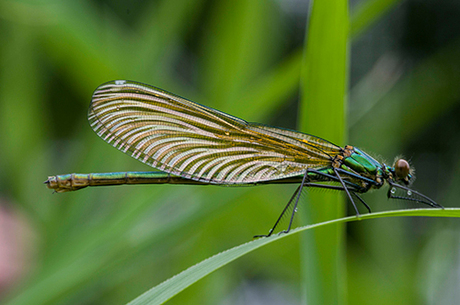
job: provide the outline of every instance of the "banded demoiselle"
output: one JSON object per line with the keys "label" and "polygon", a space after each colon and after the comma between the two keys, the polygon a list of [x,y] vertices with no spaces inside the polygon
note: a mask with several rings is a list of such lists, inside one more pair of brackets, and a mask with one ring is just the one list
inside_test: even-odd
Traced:
{"label": "banded demoiselle", "polygon": [[46,181],[47,187],[59,193],[78,190],[88,186],[131,184],[191,184],[248,185],[282,183],[299,183],[298,187],[267,236],[272,234],[285,213],[292,207],[292,212],[286,233],[290,230],[302,189],[306,186],[345,191],[359,217],[359,213],[353,198],[357,198],[371,213],[370,208],[359,195],[373,189],[380,189],[386,182],[389,186],[388,198],[418,202],[434,207],[443,207],[423,194],[408,188],[413,176],[409,163],[403,159],[398,159],[392,167],[380,162],[358,148],[348,145],[343,148],[321,138],[296,131],[248,122],[217,110],[196,103],[158,88],[132,81],[118,80],[100,85],[93,94],[88,114],[90,125],[101,138],[118,149],[163,172],[133,172],[74,174],[52,176]]}

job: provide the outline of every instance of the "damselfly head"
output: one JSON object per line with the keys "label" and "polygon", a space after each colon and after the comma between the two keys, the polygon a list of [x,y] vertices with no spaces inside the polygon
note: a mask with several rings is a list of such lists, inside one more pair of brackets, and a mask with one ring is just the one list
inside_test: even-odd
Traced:
{"label": "damselfly head", "polygon": [[397,181],[403,182],[405,185],[409,185],[413,177],[412,172],[412,170],[409,164],[409,162],[401,158],[400,158],[395,161],[393,168],[391,170],[394,176],[394,180]]}
{"label": "damselfly head", "polygon": [[411,183],[414,178],[413,174],[414,170],[410,167],[409,162],[401,158],[397,158],[395,162],[393,167],[389,167],[385,168],[392,174],[387,178],[387,182],[389,183],[390,187],[387,194],[389,199],[397,199],[404,200],[421,203],[437,208],[443,208],[442,206],[430,198],[418,192],[407,187]]}

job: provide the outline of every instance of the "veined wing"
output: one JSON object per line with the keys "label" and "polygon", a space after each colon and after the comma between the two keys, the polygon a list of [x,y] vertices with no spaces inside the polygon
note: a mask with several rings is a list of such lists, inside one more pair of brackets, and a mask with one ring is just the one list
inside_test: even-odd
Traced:
{"label": "veined wing", "polygon": [[251,183],[285,178],[303,174],[306,168],[319,168],[329,165],[333,157],[340,153],[341,148],[329,142],[314,136],[284,129],[251,123],[193,102],[157,88],[139,83],[121,80],[105,83],[95,90],[89,110],[88,118],[92,128],[103,139],[118,149],[153,167],[172,174],[199,181],[222,184]]}

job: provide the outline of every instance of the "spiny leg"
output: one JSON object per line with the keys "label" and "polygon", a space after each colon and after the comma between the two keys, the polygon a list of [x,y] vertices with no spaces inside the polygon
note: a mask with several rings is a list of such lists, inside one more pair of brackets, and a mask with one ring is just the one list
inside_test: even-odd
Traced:
{"label": "spiny leg", "polygon": [[281,214],[275,223],[272,229],[270,229],[268,234],[266,235],[256,235],[252,238],[268,237],[271,236],[275,229],[276,228],[286,212],[289,208],[294,199],[295,198],[296,198],[291,217],[287,230],[282,231],[279,233],[287,233],[290,231],[293,220],[296,210],[297,205],[300,197],[301,192],[305,184],[306,178],[308,174],[308,170],[306,170],[301,184],[299,185],[294,193],[283,210]]}
{"label": "spiny leg", "polygon": [[[335,190],[344,191],[344,188],[342,186],[326,185],[308,182],[304,184],[304,186],[309,187],[313,187],[327,189]],[[352,189],[348,188],[348,189],[351,193],[352,194],[358,198],[362,204],[366,207],[369,212],[370,213],[371,213],[371,209],[367,203],[355,192],[359,192],[361,190],[359,189]]]}
{"label": "spiny leg", "polygon": [[[313,173],[323,177],[327,180],[324,181],[331,181],[340,182],[338,173],[337,172],[341,173],[341,170],[337,169],[336,175],[331,175],[317,170],[311,169],[308,170],[309,173]],[[355,183],[345,180],[342,179],[343,183],[347,185],[349,189],[353,188],[353,191],[362,191],[366,189],[361,187]],[[363,181],[367,182],[368,178],[360,177]],[[306,183],[307,187],[308,186],[313,183]],[[337,189],[339,188],[332,187],[331,188]],[[341,191],[344,188],[340,188]],[[348,173],[349,172],[345,173],[348,174]],[[351,176],[355,177],[352,175],[351,175]]]}
{"label": "spiny leg", "polygon": [[279,234],[283,233],[287,233],[290,231],[293,221],[297,208],[298,203],[300,198],[301,192],[305,184],[306,179],[308,174],[308,168],[305,172],[301,185],[299,187],[299,191],[297,192],[297,196],[296,201],[293,208],[289,224],[288,228],[285,230],[280,232]]}
{"label": "spiny leg", "polygon": [[[444,209],[444,207],[436,202],[430,198],[418,192],[396,183],[389,181],[390,187],[388,191],[388,198],[393,199],[398,199],[412,201],[422,203],[430,206],[436,208],[440,208]],[[391,191],[392,189],[393,188],[398,188],[404,190],[408,192],[411,192],[412,196],[417,196],[421,198],[412,198],[410,197],[393,195]]]}
{"label": "spiny leg", "polygon": [[[346,175],[350,177],[355,179],[360,180],[365,183],[369,185],[377,185],[379,184],[375,181],[369,178],[361,176],[362,175],[357,174],[344,170],[340,168],[335,168],[338,173],[341,173]],[[346,180],[345,182],[347,182]],[[368,189],[367,187],[366,189]]]}
{"label": "spiny leg", "polygon": [[359,195],[354,192],[352,192],[354,196],[355,195],[367,209],[369,213],[373,213],[371,211],[371,209],[367,204]]}
{"label": "spiny leg", "polygon": [[[356,178],[363,180],[365,182],[375,183],[376,182],[372,180],[364,177],[347,172],[339,168],[334,168],[334,172],[336,175],[336,177],[329,176],[333,178],[332,179],[337,181],[341,183],[343,187],[339,189],[341,190],[345,190],[353,205],[358,217],[359,217],[359,213],[355,204],[353,200],[352,199],[351,194],[355,195],[371,214],[371,210],[370,208],[367,204],[356,192],[362,190],[360,191],[365,191],[368,189],[360,187],[357,185],[353,183],[346,181],[344,181],[341,177],[339,173],[344,173],[353,177]],[[348,187],[346,187],[345,183],[349,183],[351,185]],[[353,188],[350,194],[350,189],[352,186]],[[331,188],[333,187],[328,187]]]}
{"label": "spiny leg", "polygon": [[[349,191],[345,184],[345,183],[341,177],[340,176],[336,168],[333,168],[334,172],[335,173],[337,178],[342,185],[347,194],[347,195],[351,202],[356,212],[356,216],[359,217],[360,215],[360,214]],[[366,204],[365,204],[366,206],[368,205]]]}
{"label": "spiny leg", "polygon": [[271,236],[275,229],[278,225],[285,214],[286,212],[289,208],[294,198],[295,198],[301,187],[301,185],[299,185],[294,193],[291,197],[284,209],[272,228],[270,229],[268,234],[266,235],[256,235],[252,237],[254,238],[267,237]]}

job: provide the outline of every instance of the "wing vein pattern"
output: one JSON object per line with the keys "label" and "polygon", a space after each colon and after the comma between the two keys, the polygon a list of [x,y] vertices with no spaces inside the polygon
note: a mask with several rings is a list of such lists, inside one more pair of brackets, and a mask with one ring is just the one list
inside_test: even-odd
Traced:
{"label": "wing vein pattern", "polygon": [[331,160],[342,151],[340,147],[318,137],[294,131],[247,122],[214,109],[193,102],[155,87],[131,81],[112,81],[97,88],[93,95],[88,114],[90,125],[97,134],[112,146],[153,167],[168,173],[199,181],[220,184],[242,184],[286,178],[303,174],[307,168],[320,168],[330,165]]}

